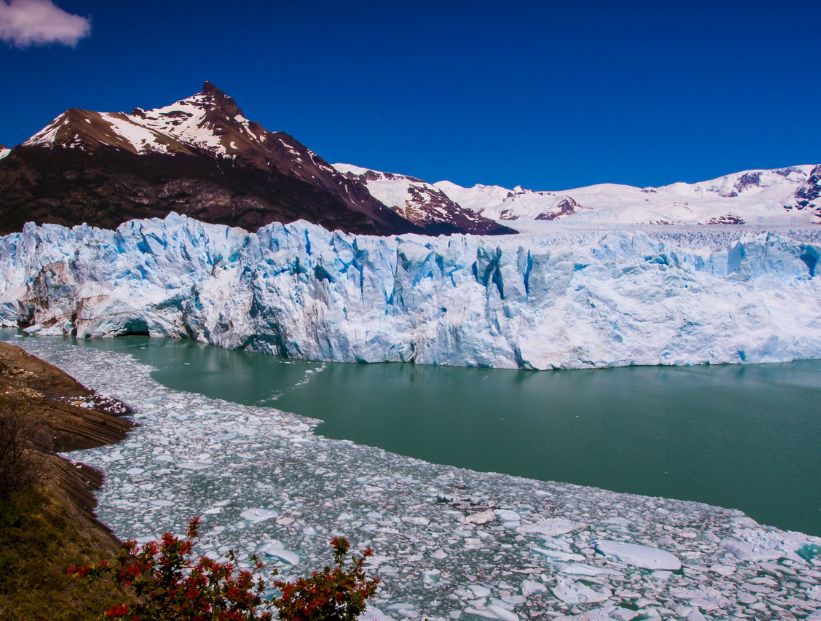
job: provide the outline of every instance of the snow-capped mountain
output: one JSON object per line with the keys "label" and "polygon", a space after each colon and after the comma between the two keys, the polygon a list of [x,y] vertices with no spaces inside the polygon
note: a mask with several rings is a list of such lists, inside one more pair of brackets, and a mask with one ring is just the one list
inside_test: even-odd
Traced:
{"label": "snow-capped mountain", "polygon": [[470,188],[465,188],[448,181],[441,181],[434,185],[461,205],[475,212],[497,221],[512,222],[520,220],[543,221],[551,221],[577,214],[585,209],[572,197],[563,193],[527,190],[519,186],[509,189],[498,186],[477,185]]}
{"label": "snow-capped mountain", "polygon": [[86,223],[111,229],[132,218],[163,217],[173,211],[199,219],[253,230],[272,222],[310,221],[330,229],[366,234],[443,233],[495,234],[546,231],[558,224],[593,226],[747,224],[762,226],[821,224],[821,165],[745,171],[702,182],[642,188],[615,184],[602,184],[560,191],[542,191],[486,185],[463,187],[448,181],[429,183],[414,177],[343,164],[333,166],[284,131],[270,131],[247,118],[232,98],[206,82],[201,92],[161,108],[109,113],[70,108],[15,149],[0,148],[0,233],[18,231],[27,220],[69,225]]}
{"label": "snow-capped mountain", "polygon": [[554,192],[529,190],[519,187],[509,189],[498,186],[477,185],[467,188],[445,180],[433,185],[461,206],[499,222],[511,223],[520,231],[545,231],[545,221],[560,220],[564,223],[587,225],[687,224],[692,225],[717,224],[790,225],[821,224],[821,166],[804,165],[771,170],[753,170],[736,173],[699,183],[676,183],[661,187],[640,188],[626,185],[602,184]]}
{"label": "snow-capped mountain", "polygon": [[112,228],[134,217],[163,216],[173,210],[208,221],[254,229],[274,221],[286,222],[303,219],[334,229],[381,234],[421,231],[420,229],[374,199],[363,185],[337,172],[318,155],[284,132],[272,132],[247,119],[232,98],[207,82],[200,93],[154,110],[135,109],[131,114],[69,109],[10,153],[0,167],[0,232],[18,231],[26,221],[78,224],[83,223]]}
{"label": "snow-capped mountain", "polygon": [[193,338],[225,347],[241,347],[304,359],[371,362],[402,361],[437,364],[532,368],[780,361],[821,357],[821,324],[819,320],[821,227],[755,233],[742,227],[650,227],[646,230],[591,231],[569,227],[538,235],[420,237],[416,235],[379,237],[331,232],[310,223],[272,224],[253,232],[203,223],[173,214],[164,219],[132,220],[112,231],[88,227],[25,226],[22,232],[0,237],[0,325],[26,327],[33,332],[102,336],[135,333]]}
{"label": "snow-capped mountain", "polygon": [[407,175],[376,171],[348,164],[337,163],[333,165],[335,169],[348,177],[364,184],[372,195],[381,202],[396,211],[406,219],[432,233],[450,233],[465,232],[473,234],[496,234],[517,232],[510,228],[484,217],[475,211],[464,208],[449,198],[442,190],[431,184]]}

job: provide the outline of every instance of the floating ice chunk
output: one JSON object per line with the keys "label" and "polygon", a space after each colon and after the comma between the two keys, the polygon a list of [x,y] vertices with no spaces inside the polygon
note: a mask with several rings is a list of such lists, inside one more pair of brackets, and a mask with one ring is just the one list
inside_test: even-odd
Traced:
{"label": "floating ice chunk", "polygon": [[613,606],[606,607],[597,609],[574,615],[556,617],[553,621],[629,621],[639,616],[640,613],[626,608]]}
{"label": "floating ice chunk", "polygon": [[496,513],[492,510],[486,510],[480,512],[469,515],[464,518],[464,522],[479,525],[490,523],[496,519]]}
{"label": "floating ice chunk", "polygon": [[669,570],[674,571],[681,568],[681,563],[678,558],[666,551],[647,546],[616,541],[602,540],[595,543],[596,550],[606,556],[611,557],[621,562],[641,568],[657,570]]}
{"label": "floating ice chunk", "polygon": [[570,575],[590,576],[609,575],[616,575],[618,572],[603,567],[599,567],[580,563],[573,563],[561,569],[559,573]]}
{"label": "floating ice chunk", "polygon": [[549,558],[556,561],[584,561],[585,557],[579,554],[565,552],[551,549],[543,548],[539,546],[532,546],[532,550],[538,554]]}
{"label": "floating ice chunk", "polygon": [[721,576],[726,577],[732,575],[735,571],[735,567],[727,565],[719,564],[715,564],[710,566],[709,570]]}
{"label": "floating ice chunk", "polygon": [[523,596],[528,597],[533,594],[547,591],[547,587],[542,583],[530,580],[526,580],[522,582],[521,589]]}
{"label": "floating ice chunk", "polygon": [[403,521],[412,524],[416,525],[427,526],[430,522],[430,520],[424,517],[418,516],[407,516],[402,518]]}
{"label": "floating ice chunk", "polygon": [[480,598],[484,598],[489,596],[491,592],[489,588],[485,586],[477,584],[472,584],[467,587],[473,592],[475,597]]}
{"label": "floating ice chunk", "polygon": [[209,468],[210,464],[194,462],[180,462],[177,466],[182,469],[197,471],[203,470]]}
{"label": "floating ice chunk", "polygon": [[256,523],[271,519],[278,516],[278,512],[261,508],[250,508],[243,511],[239,516],[252,523]]}
{"label": "floating ice chunk", "polygon": [[553,537],[567,533],[577,529],[583,525],[564,518],[549,518],[533,524],[520,526],[517,530],[521,533],[537,533],[547,537]]}
{"label": "floating ice chunk", "polygon": [[701,613],[698,608],[694,608],[687,614],[686,621],[706,621],[706,619]]}
{"label": "floating ice chunk", "polygon": [[259,554],[263,554],[271,557],[279,559],[289,564],[294,565],[299,564],[299,557],[296,553],[285,548],[281,542],[277,540],[269,540],[268,542],[260,546],[257,550]]}
{"label": "floating ice chunk", "polygon": [[556,583],[551,589],[554,595],[562,601],[568,604],[582,604],[602,602],[608,599],[611,595],[611,591],[607,589],[600,591],[595,590],[583,583],[563,577],[559,577]]}
{"label": "floating ice chunk", "polygon": [[423,583],[427,586],[434,586],[442,583],[441,571],[436,569],[432,570],[423,570]]}
{"label": "floating ice chunk", "polygon": [[759,546],[752,543],[733,540],[726,540],[723,545],[740,560],[747,561],[759,561],[774,560],[784,556],[784,553],[774,548]]}
{"label": "floating ice chunk", "polygon": [[703,586],[697,589],[675,588],[670,588],[670,594],[677,599],[686,600],[692,605],[702,610],[709,611],[713,611],[724,607],[730,604],[730,600],[716,589]]}
{"label": "floating ice chunk", "polygon": [[465,608],[463,612],[465,615],[478,617],[503,621],[519,621],[519,617],[511,611],[496,605],[490,605],[486,607],[471,607]]}
{"label": "floating ice chunk", "polygon": [[361,621],[395,621],[394,617],[389,616],[376,607],[369,603],[365,611],[360,618]]}
{"label": "floating ice chunk", "polygon": [[502,621],[519,621],[518,615],[511,611],[496,604],[491,604],[487,606],[487,610],[493,613],[496,617]]}
{"label": "floating ice chunk", "polygon": [[521,520],[520,514],[515,511],[506,509],[496,510],[496,515],[504,522],[517,522]]}

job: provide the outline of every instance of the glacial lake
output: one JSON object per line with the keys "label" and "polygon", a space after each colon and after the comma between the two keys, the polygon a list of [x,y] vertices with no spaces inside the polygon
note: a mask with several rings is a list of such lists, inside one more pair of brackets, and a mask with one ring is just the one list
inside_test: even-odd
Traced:
{"label": "glacial lake", "polygon": [[[693,500],[740,509],[761,523],[821,536],[821,361],[737,366],[642,367],[542,372],[397,364],[352,364],[291,361],[255,353],[226,350],[189,341],[136,336],[75,342],[80,346],[129,353],[155,368],[154,378],[170,388],[246,404],[263,404],[323,420],[317,432],[328,437],[345,439],[437,463],[540,479],[596,486],[615,491]],[[12,331],[1,331],[3,339],[14,339]]]}

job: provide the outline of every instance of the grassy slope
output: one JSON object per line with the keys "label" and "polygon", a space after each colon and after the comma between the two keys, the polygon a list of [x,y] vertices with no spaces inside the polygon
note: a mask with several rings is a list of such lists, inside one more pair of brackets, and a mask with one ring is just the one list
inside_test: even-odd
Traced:
{"label": "grassy slope", "polygon": [[45,433],[38,434],[38,445],[28,466],[42,471],[38,484],[15,494],[7,501],[0,501],[0,620],[30,620],[97,619],[108,606],[128,598],[108,584],[93,584],[71,578],[65,574],[66,566],[98,561],[115,551],[119,542],[93,516],[94,499],[91,492],[101,481],[100,474],[89,468],[77,467],[53,452],[119,441],[129,429],[128,423],[110,413],[114,404],[97,401],[94,409],[79,407],[80,400],[88,402],[95,396],[58,369],[10,345],[0,343],[0,408],[12,408],[37,422]]}

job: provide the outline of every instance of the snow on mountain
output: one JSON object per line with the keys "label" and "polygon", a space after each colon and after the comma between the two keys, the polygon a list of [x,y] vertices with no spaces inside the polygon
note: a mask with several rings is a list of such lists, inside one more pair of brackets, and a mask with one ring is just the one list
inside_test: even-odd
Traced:
{"label": "snow on mountain", "polygon": [[[26,221],[92,225],[112,228],[131,218],[164,216],[173,210],[207,221],[254,229],[274,221],[308,220],[325,226],[359,233],[392,234],[421,230],[372,197],[364,185],[336,171],[327,162],[287,133],[269,131],[245,117],[235,100],[206,81],[201,92],[164,107],[148,110],[138,108],[130,113],[69,109],[14,150],[0,168],[0,233],[20,230]],[[472,220],[482,220],[471,213]]]}
{"label": "snow on mountain", "polygon": [[[267,131],[247,120],[230,97],[206,82],[201,92],[167,106],[150,110],[136,109],[130,114],[120,112],[110,113],[76,109],[66,111],[24,142],[23,146],[59,147],[88,150],[99,144],[118,147],[136,154],[189,152],[191,148],[206,150],[215,155],[228,156],[231,151],[238,151],[236,143],[226,139],[230,134],[229,128],[239,131],[258,144],[263,142]],[[170,149],[170,143],[179,143]]]}
{"label": "snow on mountain", "polygon": [[401,174],[381,172],[352,165],[339,163],[333,165],[336,170],[350,178],[363,183],[374,198],[396,211],[406,219],[432,233],[447,233],[462,232],[476,234],[496,234],[511,233],[515,231],[480,215],[474,211],[464,208],[453,201],[440,189],[417,178]]}
{"label": "snow on mountain", "polygon": [[253,233],[171,214],[164,219],[132,220],[113,231],[94,228],[26,225],[23,231],[0,238],[0,325],[23,325],[33,332],[102,336],[130,333],[189,337],[227,347],[244,347],[304,359],[350,361],[414,361],[420,363],[530,368],[780,361],[821,357],[820,280],[817,276],[821,239],[819,227],[758,233],[745,227],[672,227],[606,231],[566,228],[539,235],[426,237],[414,235],[394,237],[353,236],[302,222],[269,225]]}
{"label": "snow on mountain", "polygon": [[2,159],[8,155],[11,151],[11,149],[4,146],[4,145],[0,144],[0,159]]}
{"label": "snow on mountain", "polygon": [[500,222],[515,222],[516,229],[535,232],[548,229],[545,221],[561,219],[562,223],[588,225],[683,224],[723,224],[790,225],[818,224],[821,220],[817,186],[821,173],[816,173],[815,190],[808,190],[806,204],[796,192],[811,182],[813,166],[796,166],[782,169],[745,171],[698,183],[675,183],[667,186],[642,188],[615,184],[601,184],[556,192],[527,190],[518,186],[513,189],[481,185],[465,188],[448,181],[442,181],[434,184],[454,201],[466,208]]}

